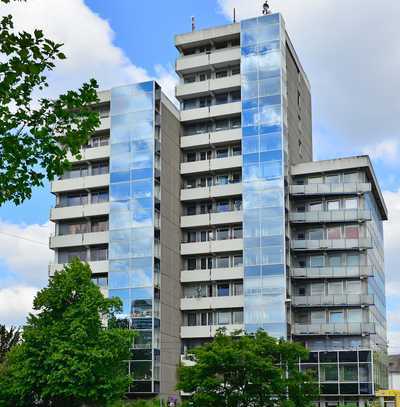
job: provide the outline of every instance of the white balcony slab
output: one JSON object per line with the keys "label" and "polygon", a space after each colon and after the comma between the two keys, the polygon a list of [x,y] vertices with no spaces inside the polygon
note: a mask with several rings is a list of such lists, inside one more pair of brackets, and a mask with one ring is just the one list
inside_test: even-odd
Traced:
{"label": "white balcony slab", "polygon": [[371,191],[371,183],[339,183],[337,184],[320,184],[298,185],[290,185],[290,193],[293,195],[316,195],[355,194],[369,192]]}
{"label": "white balcony slab", "polygon": [[296,335],[362,335],[375,334],[375,323],[346,323],[338,324],[294,324],[293,329],[293,334]]}
{"label": "white balcony slab", "polygon": [[88,148],[85,148],[81,150],[81,158],[79,159],[68,154],[68,159],[72,162],[76,163],[79,162],[83,162],[103,159],[108,158],[110,155],[110,147],[111,146],[108,145],[104,146]]}
{"label": "white balcony slab", "polygon": [[186,216],[181,216],[181,227],[183,228],[203,226],[212,225],[229,224],[234,223],[241,223],[243,219],[243,215],[242,211],[228,211],[230,212],[213,213],[196,215]]}
{"label": "white balcony slab", "polygon": [[95,232],[80,234],[72,234],[68,235],[54,236],[50,237],[50,248],[61,248],[79,246],[86,245],[90,245],[107,244],[109,240],[108,231],[106,232]]}
{"label": "white balcony slab", "polygon": [[190,96],[200,96],[208,94],[212,92],[223,90],[229,90],[241,87],[241,75],[234,75],[222,78],[215,78],[203,81],[184,84],[182,83],[177,85],[176,90],[176,97],[179,98]]}
{"label": "white balcony slab", "polygon": [[297,307],[310,307],[317,306],[315,307],[332,306],[353,306],[370,305],[374,304],[374,299],[373,295],[367,294],[344,294],[342,295],[336,294],[334,295],[321,295],[299,296],[295,296],[292,301],[292,304]]}
{"label": "white balcony slab", "polygon": [[197,134],[196,135],[184,136],[181,137],[181,148],[188,148],[205,146],[212,145],[218,145],[227,143],[240,141],[242,138],[242,128],[234,128],[236,129],[222,130],[214,132]]}
{"label": "white balcony slab", "polygon": [[205,242],[183,243],[181,245],[181,255],[191,255],[207,253],[216,253],[236,251],[243,251],[243,239],[228,239],[226,240],[213,241]]}
{"label": "white balcony slab", "polygon": [[186,189],[181,189],[181,201],[187,201],[204,199],[233,196],[242,195],[242,183],[234,183],[236,184],[217,185],[209,187],[194,188]]}
{"label": "white balcony slab", "polygon": [[373,247],[371,238],[362,238],[358,239],[347,239],[325,240],[291,240],[291,248],[294,250],[304,251],[309,250],[332,250],[365,249],[370,249]]}
{"label": "white balcony slab", "polygon": [[[89,261],[88,264],[91,268],[92,274],[104,274],[108,273],[109,269],[109,264],[108,260],[103,260],[105,261]],[[65,266],[65,264],[59,264],[51,263],[49,266],[49,273],[51,277],[57,271],[62,271]]]}
{"label": "white balcony slab", "polygon": [[198,108],[186,110],[181,111],[181,121],[183,122],[199,120],[203,120],[211,118],[221,117],[236,114],[240,114],[242,110],[242,105],[240,101],[237,102],[227,103],[219,105],[214,105],[207,107]]}
{"label": "white balcony slab", "polygon": [[181,272],[181,282],[186,283],[206,281],[219,281],[234,280],[243,279],[244,274],[243,267],[233,267],[231,268],[221,268],[202,270],[185,270]]}
{"label": "white balcony slab", "polygon": [[181,339],[188,338],[209,338],[214,337],[218,329],[225,328],[228,334],[238,331],[243,330],[243,324],[234,324],[230,325],[222,325],[200,326],[181,326]]}
{"label": "white balcony slab", "polygon": [[51,192],[56,193],[72,191],[77,190],[88,189],[103,188],[109,186],[110,180],[110,174],[102,174],[100,175],[94,175],[90,176],[67,179],[58,180],[51,183]]}
{"label": "white balcony slab", "polygon": [[85,217],[108,215],[110,206],[109,202],[102,203],[65,207],[60,207],[52,208],[50,214],[50,220],[54,221]]}
{"label": "white balcony slab", "polygon": [[181,311],[190,310],[204,310],[209,309],[238,308],[242,308],[244,304],[243,296],[227,296],[223,297],[213,297],[191,298],[181,298]]}
{"label": "white balcony slab", "polygon": [[338,267],[304,268],[291,268],[291,276],[297,279],[336,278],[362,278],[369,277],[373,276],[373,266],[356,266],[352,267],[350,266],[348,267]]}
{"label": "white balcony slab", "polygon": [[348,209],[346,210],[322,211],[298,212],[290,212],[289,216],[291,223],[317,223],[340,222],[345,222],[364,221],[371,220],[371,211],[367,209]]}

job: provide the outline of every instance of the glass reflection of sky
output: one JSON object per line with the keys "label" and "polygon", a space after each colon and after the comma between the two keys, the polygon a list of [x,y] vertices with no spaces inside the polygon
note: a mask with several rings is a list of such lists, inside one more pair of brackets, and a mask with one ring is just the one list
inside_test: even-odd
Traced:
{"label": "glass reflection of sky", "polygon": [[[109,258],[109,296],[122,298],[123,306],[121,318],[125,318],[130,321],[133,328],[138,330],[145,329],[146,335],[150,340],[148,347],[152,349],[151,343],[152,331],[155,324],[153,320],[153,302],[154,298],[153,278],[154,256],[154,142],[154,107],[155,83],[151,82],[114,88],[111,92],[111,140],[110,171]],[[151,374],[147,378],[151,381]]]}
{"label": "glass reflection of sky", "polygon": [[253,19],[242,21],[241,25],[242,63],[241,71],[242,77],[243,175],[243,201],[244,217],[243,224],[244,246],[244,266],[245,270],[244,288],[245,304],[244,317],[245,329],[251,332],[261,328],[278,337],[286,337],[285,284],[284,243],[284,192],[282,111],[282,72],[283,51],[281,47],[281,21],[278,13]]}

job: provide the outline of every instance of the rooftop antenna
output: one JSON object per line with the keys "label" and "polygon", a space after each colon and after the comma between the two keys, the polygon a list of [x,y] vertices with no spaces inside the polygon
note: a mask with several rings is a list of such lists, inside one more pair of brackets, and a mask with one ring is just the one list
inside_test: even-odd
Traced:
{"label": "rooftop antenna", "polygon": [[192,32],[195,31],[195,27],[196,29],[195,24],[195,18],[193,15],[191,18],[192,28]]}
{"label": "rooftop antenna", "polygon": [[234,8],[233,11],[233,23],[236,23],[236,8]]}
{"label": "rooftop antenna", "polygon": [[263,15],[267,15],[271,14],[270,8],[268,0],[266,0],[263,5],[263,9],[262,13]]}

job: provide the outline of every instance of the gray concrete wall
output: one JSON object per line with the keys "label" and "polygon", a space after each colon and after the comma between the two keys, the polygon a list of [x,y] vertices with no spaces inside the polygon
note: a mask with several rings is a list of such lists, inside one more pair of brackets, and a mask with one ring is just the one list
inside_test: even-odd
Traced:
{"label": "gray concrete wall", "polygon": [[178,395],[176,389],[176,370],[180,362],[180,329],[181,323],[180,300],[181,296],[180,281],[181,262],[180,257],[180,244],[181,240],[180,221],[181,212],[180,195],[180,124],[177,118],[163,102],[161,108],[161,237],[161,325],[160,329],[161,337],[161,346],[160,397],[167,398],[171,395]]}
{"label": "gray concrete wall", "polygon": [[[286,49],[287,83],[288,125],[289,164],[296,164],[302,162],[312,161],[313,157],[312,144],[312,125],[311,102],[311,96],[307,81],[300,68],[297,64],[294,56],[290,50],[289,44]],[[299,142],[302,146],[302,153],[300,154]],[[300,93],[300,101],[297,99]]]}

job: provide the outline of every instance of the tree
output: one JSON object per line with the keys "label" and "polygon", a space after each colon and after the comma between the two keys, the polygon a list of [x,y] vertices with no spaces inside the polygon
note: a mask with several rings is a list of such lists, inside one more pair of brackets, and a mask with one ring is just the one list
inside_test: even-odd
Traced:
{"label": "tree", "polygon": [[[49,285],[38,293],[33,304],[36,315],[30,314],[22,333],[23,341],[10,351],[0,373],[0,407],[22,407],[38,405],[62,407],[89,406],[105,406],[122,398],[130,382],[125,361],[129,359],[130,350],[132,346],[133,334],[130,330],[115,328],[114,316],[121,308],[121,300],[104,298],[100,290],[91,280],[91,272],[88,265],[75,260],[50,280]],[[108,326],[103,323],[110,319]]]}
{"label": "tree", "polygon": [[[0,23],[0,189],[0,205],[7,201],[12,201],[18,205],[31,196],[33,187],[42,186],[45,178],[52,180],[63,173],[70,165],[67,154],[78,156],[81,147],[87,143],[88,139],[100,123],[98,113],[91,108],[92,104],[98,101],[96,90],[98,86],[95,80],[91,79],[88,83],[84,83],[76,92],[71,90],[54,99],[40,98],[41,93],[48,85],[46,74],[54,69],[56,61],[66,59],[65,55],[61,52],[62,44],[56,43],[45,37],[42,31],[38,29],[32,34],[25,32],[15,33],[12,15],[2,16]],[[11,0],[0,0],[0,3],[9,3]]]}
{"label": "tree", "polygon": [[4,360],[6,355],[10,350],[12,347],[19,343],[20,339],[20,330],[14,327],[7,329],[5,325],[0,324],[0,365]]}
{"label": "tree", "polygon": [[317,395],[310,377],[299,371],[298,365],[300,358],[307,357],[307,350],[298,344],[274,339],[261,330],[254,335],[228,336],[221,330],[215,337],[213,341],[193,350],[196,362],[195,366],[182,366],[179,370],[179,377],[178,388],[188,393],[192,393],[191,402],[194,407],[222,406],[229,407],[273,407],[277,406],[294,407],[303,407],[310,406]]}

